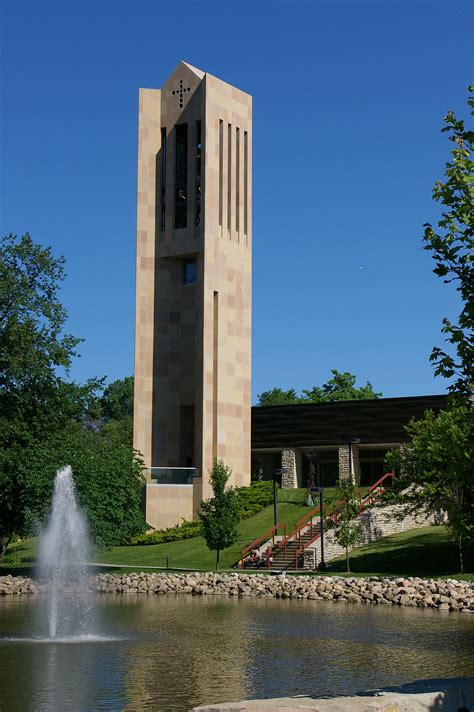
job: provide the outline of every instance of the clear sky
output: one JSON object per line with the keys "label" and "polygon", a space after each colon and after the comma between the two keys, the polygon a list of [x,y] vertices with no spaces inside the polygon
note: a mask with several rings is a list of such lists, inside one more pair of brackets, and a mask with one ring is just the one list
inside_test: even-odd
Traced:
{"label": "clear sky", "polygon": [[253,395],[274,386],[304,388],[327,381],[332,368],[354,372],[360,381],[370,380],[386,397],[444,392],[447,382],[435,379],[428,359],[432,346],[442,343],[441,317],[454,317],[459,309],[455,290],[432,274],[433,260],[421,247],[422,223],[435,220],[439,210],[430,197],[435,180],[442,177],[450,146],[440,130],[447,109],[466,116],[467,86],[473,78],[472,3],[459,1],[375,1],[229,0],[182,2],[31,1],[0,1],[1,53],[1,234],[30,232],[34,239],[66,257],[68,276],[60,295],[69,313],[68,331],[85,339],[71,375],[80,382],[95,375],[116,379],[133,372],[134,282],[138,87],[160,87],[181,58],[254,95]]}

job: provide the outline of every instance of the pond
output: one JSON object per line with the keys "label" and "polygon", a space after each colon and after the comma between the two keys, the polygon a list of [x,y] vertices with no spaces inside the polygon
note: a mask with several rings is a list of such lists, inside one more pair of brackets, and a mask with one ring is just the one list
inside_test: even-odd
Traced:
{"label": "pond", "polygon": [[424,678],[474,675],[474,616],[408,608],[378,607],[299,600],[237,599],[220,597],[107,595],[97,597],[98,627],[103,635],[86,643],[52,643],[34,639],[40,608],[45,605],[45,596],[0,598],[0,709],[10,711],[152,710],[161,712],[190,710],[194,705],[247,698],[305,694],[337,695]]}

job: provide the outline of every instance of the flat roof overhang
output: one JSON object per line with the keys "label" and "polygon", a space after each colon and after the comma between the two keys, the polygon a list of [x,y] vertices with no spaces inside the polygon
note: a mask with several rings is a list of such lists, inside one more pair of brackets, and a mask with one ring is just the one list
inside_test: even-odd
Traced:
{"label": "flat roof overhang", "polygon": [[339,401],[320,404],[301,404],[277,406],[252,406],[252,450],[272,448],[336,445],[346,443],[353,437],[361,438],[362,444],[400,443],[408,440],[404,427],[412,417],[421,418],[425,411],[430,409],[436,412],[447,407],[447,395],[431,395],[367,400]]}

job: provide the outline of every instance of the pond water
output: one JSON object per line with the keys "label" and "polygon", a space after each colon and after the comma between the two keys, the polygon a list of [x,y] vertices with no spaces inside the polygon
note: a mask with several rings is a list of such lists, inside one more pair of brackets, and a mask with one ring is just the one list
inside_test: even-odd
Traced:
{"label": "pond water", "polygon": [[42,711],[123,710],[186,711],[199,704],[250,698],[300,694],[337,695],[424,678],[474,675],[474,616],[408,608],[375,607],[324,602],[180,596],[103,596],[97,598],[99,629],[104,634],[94,641],[73,643],[45,642],[34,638],[45,596],[0,598],[0,709],[12,712],[29,710]]}

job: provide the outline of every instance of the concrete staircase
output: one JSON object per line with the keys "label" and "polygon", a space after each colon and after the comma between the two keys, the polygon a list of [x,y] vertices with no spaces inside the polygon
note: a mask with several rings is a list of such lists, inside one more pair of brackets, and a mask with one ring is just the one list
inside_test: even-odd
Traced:
{"label": "concrete staircase", "polygon": [[[240,567],[247,569],[272,570],[278,571],[299,570],[305,568],[304,561],[305,556],[304,552],[310,547],[315,548],[320,542],[321,534],[319,506],[308,512],[300,521],[296,523],[294,531],[286,536],[286,527],[280,524],[274,526],[245,548],[241,553]],[[358,517],[373,506],[378,496],[385,491],[387,484],[393,480],[393,473],[387,473],[370,487],[366,495],[360,499]],[[252,550],[259,550],[261,558],[259,564],[252,563],[247,556]],[[335,522],[336,518],[334,514],[324,519],[325,530],[330,521]],[[280,528],[285,530],[284,537],[277,536]],[[271,553],[271,562],[268,561],[267,551],[270,547]]]}

